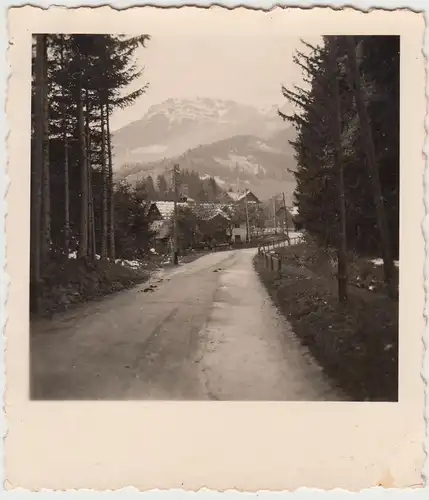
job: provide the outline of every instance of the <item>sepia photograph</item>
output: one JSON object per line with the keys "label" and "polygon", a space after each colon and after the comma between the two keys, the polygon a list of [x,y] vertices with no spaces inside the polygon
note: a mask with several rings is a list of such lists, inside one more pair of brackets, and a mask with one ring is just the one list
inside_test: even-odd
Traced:
{"label": "sepia photograph", "polygon": [[413,487],[421,484],[424,426],[424,384],[422,377],[424,314],[423,158],[425,101],[424,17],[409,11],[275,8],[271,10],[133,7],[129,9],[52,7],[46,10],[28,6],[11,9],[9,17],[8,149],[7,272],[10,282],[7,300],[5,411],[8,419],[6,479],[11,487],[60,489],[156,489],[278,491],[301,488],[342,489]]}
{"label": "sepia photograph", "polygon": [[33,34],[32,61],[31,214],[31,397],[37,399],[141,399],[332,401],[397,401],[398,393],[399,152],[399,94],[400,36],[244,37],[152,38],[149,31],[140,35],[94,34]]}

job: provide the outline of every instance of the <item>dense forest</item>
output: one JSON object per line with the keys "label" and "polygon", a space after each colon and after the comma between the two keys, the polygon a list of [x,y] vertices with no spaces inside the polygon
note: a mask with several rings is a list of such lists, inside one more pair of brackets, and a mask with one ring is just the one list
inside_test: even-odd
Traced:
{"label": "dense forest", "polygon": [[347,255],[351,250],[359,255],[383,257],[385,280],[392,295],[396,295],[395,271],[393,261],[399,255],[399,89],[400,41],[398,36],[333,36],[324,38],[324,43],[316,48],[304,42],[302,51],[298,51],[294,59],[305,75],[306,88],[282,88],[284,97],[294,105],[295,113],[282,118],[292,121],[297,131],[297,139],[291,142],[297,159],[295,203],[299,209],[299,223],[324,247],[338,248],[339,297],[346,300],[347,276]]}
{"label": "dense forest", "polygon": [[[32,139],[31,162],[31,303],[34,308],[42,293],[41,289],[48,280],[46,274],[60,273],[72,252],[76,252],[80,262],[93,263],[98,255],[103,259],[114,260],[143,230],[147,230],[147,222],[143,216],[142,198],[125,184],[114,190],[110,121],[113,110],[131,105],[146,91],[147,83],[128,93],[126,88],[142,76],[142,71],[135,68],[134,54],[137,48],[146,44],[150,37],[146,35],[133,37],[102,35],[68,35],[38,34],[33,37],[32,78]],[[120,224],[114,222],[119,216]]]}

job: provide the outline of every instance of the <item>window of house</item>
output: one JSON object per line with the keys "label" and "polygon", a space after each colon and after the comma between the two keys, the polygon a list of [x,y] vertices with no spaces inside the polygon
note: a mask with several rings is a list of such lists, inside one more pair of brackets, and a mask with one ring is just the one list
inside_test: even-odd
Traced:
{"label": "window of house", "polygon": [[240,224],[239,223],[235,223],[234,226],[236,228],[240,228]]}

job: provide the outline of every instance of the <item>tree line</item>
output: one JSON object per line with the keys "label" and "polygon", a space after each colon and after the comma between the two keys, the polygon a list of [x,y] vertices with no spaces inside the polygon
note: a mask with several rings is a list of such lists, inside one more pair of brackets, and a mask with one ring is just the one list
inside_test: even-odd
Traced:
{"label": "tree line", "polygon": [[279,114],[294,125],[297,131],[297,138],[291,142],[297,159],[295,202],[299,209],[299,219],[302,226],[324,246],[331,246],[337,248],[339,300],[343,302],[347,300],[347,279],[348,252],[353,251],[361,255],[383,257],[385,282],[392,297],[397,297],[397,279],[393,262],[399,253],[399,84],[400,42],[398,36],[325,36],[320,46],[313,46],[303,41],[303,49],[295,54],[294,61],[304,72],[306,86],[282,89],[284,97],[294,105],[295,111],[290,115]]}
{"label": "tree line", "polygon": [[[178,180],[180,188],[179,190],[181,195],[185,195],[197,202],[218,202],[221,198],[224,192],[213,177],[201,178],[198,172],[192,170],[180,169],[180,177]],[[138,191],[149,200],[154,201],[174,201],[175,195],[172,180],[172,175],[171,174],[159,174],[155,179],[150,175],[141,179],[136,182],[136,190]]]}
{"label": "tree line", "polygon": [[[68,259],[70,252],[76,251],[81,262],[93,262],[98,254],[103,259],[115,259],[122,234],[115,221],[116,212],[115,199],[124,200],[124,191],[116,193],[113,178],[113,156],[110,126],[112,112],[117,108],[123,108],[132,104],[146,91],[147,84],[140,85],[132,91],[127,92],[127,87],[141,77],[142,71],[135,68],[135,51],[149,40],[149,35],[137,36],[38,34],[33,37],[32,56],[31,175],[31,300],[37,301],[43,281],[43,273],[51,263]],[[140,209],[134,194],[125,191],[134,211]]]}

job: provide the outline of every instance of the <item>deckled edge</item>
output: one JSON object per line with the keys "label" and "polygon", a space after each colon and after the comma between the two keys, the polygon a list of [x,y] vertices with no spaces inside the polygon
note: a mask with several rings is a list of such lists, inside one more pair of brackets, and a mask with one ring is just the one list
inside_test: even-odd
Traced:
{"label": "deckled edge", "polygon": [[[179,3],[175,5],[167,6],[154,3],[127,3],[119,5],[104,3],[93,5],[74,3],[74,5],[53,3],[47,6],[42,6],[31,3],[7,6],[14,8],[29,6],[43,10],[59,9],[87,9],[109,8],[120,11],[141,7],[151,7],[167,9],[180,9],[186,7],[205,9],[217,8],[231,10],[245,9],[269,13],[277,9],[304,9],[321,8],[335,10],[351,10],[368,13],[374,10],[395,11],[406,11],[423,14],[426,26],[422,51],[425,57],[426,89],[426,97],[425,140],[422,152],[426,159],[424,174],[424,195],[425,215],[421,225],[425,241],[426,256],[424,265],[425,307],[423,313],[426,319],[426,326],[422,341],[424,346],[422,369],[421,375],[425,385],[425,400],[424,419],[426,423],[425,439],[423,446],[426,458],[421,477],[425,487],[429,478],[429,394],[428,385],[429,375],[425,377],[425,372],[429,374],[429,356],[426,349],[429,344],[429,180],[429,106],[429,75],[428,70],[429,38],[427,16],[429,11],[408,6],[392,7],[384,5],[366,6],[349,4],[337,5],[326,3],[285,4],[277,2],[268,7],[255,6],[238,3],[231,6],[216,2],[206,2],[204,0],[200,3]],[[2,390],[2,413],[0,417],[0,426],[3,436],[3,449],[4,451],[4,441],[7,435],[7,424],[5,408],[6,378],[6,370],[5,355],[6,351],[7,305],[10,280],[7,271],[7,242],[6,235],[8,190],[10,182],[8,175],[9,158],[7,153],[9,132],[6,112],[9,84],[11,75],[8,56],[9,50],[9,37],[7,11],[0,29],[0,34],[4,33],[3,44],[6,48],[0,63],[5,70],[6,77],[0,85],[0,91],[4,89],[4,102],[1,114],[0,134],[4,139],[4,147],[0,156],[4,166],[3,175],[0,179],[3,190],[2,203],[0,203],[0,226],[3,230],[3,255],[0,251],[0,258],[3,257],[0,274],[0,318],[3,335],[0,340],[0,347],[3,351],[3,369],[0,378],[0,386]],[[223,493],[237,493],[249,495],[274,494],[300,495],[313,492],[322,494],[337,493],[357,493],[389,491],[399,492],[414,491],[419,484],[400,489],[376,487],[366,488],[356,492],[339,488],[327,489],[301,487],[294,490],[275,491],[269,490],[247,491],[231,489],[213,490],[202,487],[197,490],[171,489],[166,490],[156,489],[142,491],[132,486],[124,488],[99,490],[85,489],[52,490],[48,489],[30,490],[19,488],[6,491],[18,493],[30,494],[35,492],[52,493],[60,492],[69,493],[111,493],[115,492],[132,493],[163,494],[167,492],[176,495],[203,494],[212,496]],[[3,488],[7,481],[4,472],[5,455],[3,451],[2,457],[3,466],[0,477]]]}

